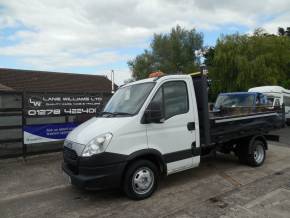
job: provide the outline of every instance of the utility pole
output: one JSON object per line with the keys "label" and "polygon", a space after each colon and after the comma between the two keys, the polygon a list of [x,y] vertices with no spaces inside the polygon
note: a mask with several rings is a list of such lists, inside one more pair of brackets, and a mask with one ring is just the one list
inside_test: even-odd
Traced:
{"label": "utility pole", "polygon": [[114,87],[114,70],[111,70],[111,79],[112,85],[111,92],[114,93],[115,92]]}

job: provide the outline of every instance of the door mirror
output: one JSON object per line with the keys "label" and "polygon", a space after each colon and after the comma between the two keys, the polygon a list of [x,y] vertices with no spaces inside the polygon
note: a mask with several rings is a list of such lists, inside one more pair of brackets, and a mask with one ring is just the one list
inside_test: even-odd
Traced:
{"label": "door mirror", "polygon": [[156,102],[151,102],[146,110],[144,115],[145,123],[162,123],[163,116],[161,104],[160,104]]}
{"label": "door mirror", "polygon": [[213,111],[214,109],[214,104],[210,103],[209,106],[209,111]]}

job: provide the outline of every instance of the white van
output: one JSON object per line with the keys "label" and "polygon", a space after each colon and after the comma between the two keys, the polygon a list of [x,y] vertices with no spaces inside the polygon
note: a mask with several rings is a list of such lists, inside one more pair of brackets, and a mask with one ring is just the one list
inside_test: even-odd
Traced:
{"label": "white van", "polygon": [[251,88],[247,91],[252,92],[258,92],[262,93],[267,96],[268,101],[271,101],[272,105],[275,106],[282,105],[284,102],[285,106],[285,120],[289,126],[290,124],[290,90],[288,90],[280,86],[259,86],[261,87],[257,87]]}

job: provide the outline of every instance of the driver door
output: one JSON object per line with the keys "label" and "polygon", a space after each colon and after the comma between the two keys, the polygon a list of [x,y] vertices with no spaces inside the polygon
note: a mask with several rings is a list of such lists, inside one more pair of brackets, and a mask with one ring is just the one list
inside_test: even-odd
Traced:
{"label": "driver door", "polygon": [[194,154],[196,150],[196,136],[194,114],[193,116],[192,100],[188,95],[189,86],[188,81],[181,80],[179,81],[168,81],[162,84],[157,91],[151,101],[152,104],[161,106],[162,110],[163,118],[160,123],[152,123],[146,124],[148,143],[148,147],[155,149],[161,152],[167,165],[167,174],[169,174],[191,168],[198,165],[200,161],[200,157],[199,154]]}

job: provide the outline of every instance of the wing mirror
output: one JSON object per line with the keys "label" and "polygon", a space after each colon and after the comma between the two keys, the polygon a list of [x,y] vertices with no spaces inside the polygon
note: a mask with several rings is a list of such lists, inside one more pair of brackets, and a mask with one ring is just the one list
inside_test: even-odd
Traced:
{"label": "wing mirror", "polygon": [[209,106],[209,111],[213,111],[214,109],[214,104],[210,103]]}
{"label": "wing mirror", "polygon": [[162,111],[162,108],[160,103],[155,102],[151,102],[145,111],[144,116],[144,123],[162,123],[164,118]]}

